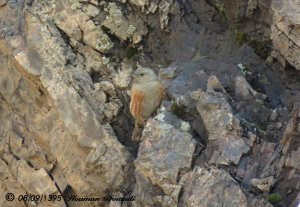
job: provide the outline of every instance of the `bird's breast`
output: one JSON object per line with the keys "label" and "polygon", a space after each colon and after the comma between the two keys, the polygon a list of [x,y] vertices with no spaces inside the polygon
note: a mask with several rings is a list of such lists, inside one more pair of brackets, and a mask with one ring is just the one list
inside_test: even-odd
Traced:
{"label": "bird's breast", "polygon": [[160,82],[156,81],[153,81],[149,82],[139,84],[136,84],[132,86],[132,92],[134,91],[138,91],[144,95],[142,102],[140,104],[142,116],[147,117],[149,116],[156,110],[160,103],[161,99],[161,86]]}

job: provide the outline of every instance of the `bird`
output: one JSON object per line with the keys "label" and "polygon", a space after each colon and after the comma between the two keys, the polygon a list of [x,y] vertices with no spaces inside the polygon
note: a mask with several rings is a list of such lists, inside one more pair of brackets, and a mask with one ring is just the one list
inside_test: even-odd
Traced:
{"label": "bird", "polygon": [[143,127],[147,121],[160,105],[162,100],[165,96],[164,89],[162,85],[159,81],[156,75],[152,69],[144,67],[140,67],[132,74],[133,80],[131,89],[130,112],[133,117],[135,121],[135,126],[132,135],[132,141],[140,141],[142,134]]}

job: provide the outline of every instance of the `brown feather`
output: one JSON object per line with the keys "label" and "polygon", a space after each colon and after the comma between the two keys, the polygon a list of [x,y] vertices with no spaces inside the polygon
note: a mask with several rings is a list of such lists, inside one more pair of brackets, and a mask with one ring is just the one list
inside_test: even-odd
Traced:
{"label": "brown feather", "polygon": [[141,122],[142,103],[144,99],[144,93],[134,88],[132,90],[132,95],[130,105],[130,111],[132,115],[135,119],[137,122]]}

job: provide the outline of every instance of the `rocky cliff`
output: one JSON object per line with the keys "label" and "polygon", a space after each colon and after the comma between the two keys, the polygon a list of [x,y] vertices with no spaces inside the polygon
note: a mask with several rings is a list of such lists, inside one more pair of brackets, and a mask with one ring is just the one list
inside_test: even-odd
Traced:
{"label": "rocky cliff", "polygon": [[[298,0],[218,0],[17,0],[0,0],[0,206],[55,206],[64,207],[109,206],[138,207],[149,206],[162,207],[247,206],[296,206],[300,201],[300,73],[300,15],[300,5]],[[147,122],[140,143],[132,142],[131,137],[134,123],[129,111],[131,75],[139,65],[149,67],[155,70],[165,88],[167,95],[160,108]],[[80,202],[68,198],[73,195],[82,198],[102,198],[109,195],[115,198],[134,197],[131,201],[108,201],[104,199]],[[19,199],[24,194],[35,195],[49,195],[65,199]],[[14,193],[14,200],[8,197],[8,193]]]}

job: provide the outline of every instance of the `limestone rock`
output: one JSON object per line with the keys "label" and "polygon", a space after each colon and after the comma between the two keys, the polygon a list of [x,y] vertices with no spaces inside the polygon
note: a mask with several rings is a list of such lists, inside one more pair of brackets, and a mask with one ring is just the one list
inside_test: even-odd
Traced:
{"label": "limestone rock", "polygon": [[209,141],[207,149],[209,154],[212,149],[212,155],[210,159],[210,163],[218,163],[227,165],[231,162],[238,164],[241,157],[250,150],[250,146],[247,143],[246,139],[241,136],[242,129],[240,125],[239,119],[232,114],[232,110],[229,104],[221,93],[215,93],[215,95],[212,95],[201,90],[190,92],[191,97],[197,101],[197,109],[200,114],[204,124],[208,133],[208,139]]}
{"label": "limestone rock", "polygon": [[166,68],[160,69],[159,74],[159,78],[161,81],[161,82],[164,86],[164,88],[168,88],[171,85],[172,81],[175,77],[176,70],[178,66],[176,63],[174,63],[172,64]]}
{"label": "limestone rock", "polygon": [[[148,120],[144,130],[141,144],[138,152],[138,156],[135,162],[136,171],[141,177],[138,182],[138,185],[144,185],[148,186],[157,185],[162,189],[163,197],[154,196],[152,202],[162,203],[162,205],[171,206],[175,205],[178,201],[181,185],[178,184],[178,177],[186,173],[190,169],[196,148],[196,143],[192,136],[189,133],[181,131],[179,127],[183,122],[170,113],[166,112],[162,112],[152,119]],[[142,193],[139,188],[137,194],[142,195]],[[151,199],[148,204],[150,205]],[[146,204],[145,200],[143,203]]]}
{"label": "limestone rock", "polygon": [[81,63],[85,65],[85,70],[90,74],[98,74],[102,76],[104,76],[108,74],[108,70],[104,64],[102,64],[102,56],[92,48],[88,46],[78,46],[78,50],[84,57],[84,61]]}
{"label": "limestone rock", "polygon": [[119,71],[113,76],[113,80],[114,84],[115,85],[120,88],[126,88],[129,84],[131,80],[131,78],[130,76],[133,70],[133,68],[132,64],[130,64],[123,62]]}
{"label": "limestone rock", "polygon": [[[264,207],[264,206],[267,207],[273,207],[273,205],[272,205],[267,201],[265,199],[259,198],[251,198],[253,199],[248,199],[249,202],[249,206],[253,206]],[[252,197],[254,196],[249,196]]]}
{"label": "limestone rock", "polygon": [[116,138],[112,139],[112,133],[114,133],[110,126],[107,125],[106,128],[108,133],[104,135],[104,138],[102,143],[98,145],[97,149],[90,151],[90,152],[86,159],[88,167],[90,172],[97,174],[101,180],[107,183],[107,187],[114,189],[119,190],[125,182],[129,172],[130,167],[130,155],[126,148],[119,146],[119,148],[115,148],[119,145]]}
{"label": "limestone rock", "polygon": [[60,191],[63,192],[67,189],[68,183],[67,179],[62,169],[60,169],[60,167],[56,165],[54,169],[51,171],[51,175],[53,178],[53,179],[57,185]]}
{"label": "limestone rock", "polygon": [[297,69],[300,70],[300,42],[299,38],[300,34],[300,23],[299,19],[300,19],[299,13],[300,9],[300,4],[297,0],[289,1],[282,1],[276,0],[272,2],[272,10],[274,14],[273,17],[274,22],[271,28],[272,32],[271,33],[271,37],[273,41],[274,49],[281,56]]}
{"label": "limestone rock", "polygon": [[207,206],[234,206],[238,207],[242,206],[247,207],[247,199],[237,183],[224,171],[213,167],[210,169],[204,169],[199,167],[195,167],[193,171],[185,175],[184,180],[185,182],[184,187],[184,191],[181,200],[181,206],[185,207],[192,206],[190,207]]}
{"label": "limestone rock", "polygon": [[[56,3],[54,18],[56,25],[71,37],[78,41],[82,41],[90,47],[103,52],[112,48],[113,44],[108,36],[102,30],[100,26],[95,24],[92,20],[89,20],[89,16],[82,12],[77,11],[79,10],[70,9],[70,5],[65,1],[59,2]],[[95,12],[91,15],[96,15]]]}
{"label": "limestone rock", "polygon": [[288,166],[298,169],[300,169],[300,161],[299,163],[300,159],[299,161],[300,157],[300,148],[299,148],[296,150],[291,152],[290,158],[289,156],[287,159],[285,165]]}
{"label": "limestone rock", "polygon": [[150,1],[148,0],[129,0],[129,2],[135,5],[140,7],[144,7],[149,4]]}
{"label": "limestone rock", "polygon": [[[219,97],[209,94],[201,90],[190,92],[191,97],[196,100],[197,100],[198,104],[197,105],[197,109],[201,115],[201,116],[205,121],[205,126],[208,130],[210,134],[209,135],[209,140],[215,140],[220,139],[222,135],[224,135],[227,131],[232,130],[236,130],[237,134],[241,131],[241,127],[239,125],[239,120],[233,116],[231,107],[225,98],[221,96]],[[216,116],[210,116],[212,112]],[[224,121],[217,121],[216,119]]]}
{"label": "limestone rock", "polygon": [[165,30],[169,23],[170,18],[169,17],[170,14],[179,14],[180,12],[179,5],[175,0],[175,2],[172,0],[165,0],[158,2],[151,0],[129,0],[130,3],[140,8],[143,13],[149,14],[154,13],[158,11],[159,15],[159,19],[160,23],[159,25],[161,30]]}
{"label": "limestone rock", "polygon": [[3,180],[7,179],[9,176],[9,169],[5,162],[1,160],[0,161],[0,179]]}
{"label": "limestone rock", "polygon": [[274,177],[266,177],[268,178],[258,179],[253,179],[251,180],[251,184],[259,189],[264,192],[269,192],[271,188],[274,184],[275,182]]}
{"label": "limestone rock", "polygon": [[141,29],[137,28],[138,26],[135,21],[128,21],[124,16],[121,9],[114,3],[109,3],[108,6],[108,11],[109,15],[107,15],[105,20],[103,21],[102,25],[110,30],[111,33],[115,35],[123,41],[129,40],[133,42],[135,44],[139,43],[142,39],[142,37],[141,36],[146,34],[147,30],[144,28]]}
{"label": "limestone rock", "polygon": [[[36,11],[36,7],[43,8],[39,3],[34,3],[30,12],[26,13],[24,20],[27,26],[27,32],[24,36],[26,44],[12,52],[2,38],[1,41],[1,59],[3,64],[11,64],[11,67],[6,67],[2,72],[7,75],[1,76],[0,83],[8,86],[1,88],[1,93],[7,102],[1,101],[1,110],[5,109],[7,116],[1,112],[1,120],[10,115],[12,124],[8,124],[5,131],[1,129],[1,135],[5,132],[5,137],[11,138],[13,147],[6,152],[6,159],[15,175],[18,175],[18,182],[22,183],[28,192],[39,193],[44,193],[43,189],[50,194],[58,191],[49,176],[43,168],[50,170],[54,167],[53,174],[54,179],[58,179],[58,185],[62,191],[69,185],[76,193],[84,195],[100,195],[115,185],[114,190],[121,190],[117,188],[125,183],[127,174],[126,166],[130,156],[126,148],[120,144],[109,126],[104,126],[101,122],[103,114],[104,103],[96,101],[93,81],[84,68],[86,66],[75,60],[75,56],[71,49],[62,38],[58,29],[52,23],[43,22],[43,18],[36,18],[40,11]],[[98,162],[94,162],[87,167],[86,161],[89,154],[93,155],[97,148],[107,144],[112,151],[108,150],[109,159],[103,158]],[[99,174],[97,170],[102,165],[105,169],[113,169],[118,173],[112,177],[107,174]],[[21,161],[19,166],[13,156],[19,156],[32,164],[32,166],[40,170],[36,171]],[[61,24],[62,28],[68,31],[68,24],[63,17]],[[5,84],[8,73],[15,80]],[[30,174],[34,175],[38,179],[36,184]],[[18,111],[14,116],[13,107]],[[111,162],[115,163],[115,167],[111,168]],[[72,23],[77,24],[75,16]],[[72,27],[68,35],[72,35]],[[22,85],[18,90],[18,84]],[[21,171],[17,174],[17,168]],[[70,16],[75,15],[71,12]]]}
{"label": "limestone rock", "polygon": [[250,85],[247,81],[243,76],[240,76],[236,78],[236,80],[235,85],[236,83],[235,90],[235,96],[236,96],[238,100],[250,100],[256,98],[258,94]]}
{"label": "limestone rock", "polygon": [[272,15],[269,9],[272,1],[246,0],[248,1],[233,0],[235,1],[227,0],[221,0],[219,1],[212,1],[208,3],[211,5],[213,4],[223,21],[225,17],[225,19],[232,25],[236,25],[239,30],[255,39],[260,41],[264,41],[268,39],[270,34],[270,28],[264,26],[272,24]]}
{"label": "limestone rock", "polygon": [[293,202],[292,205],[296,205],[295,206],[299,205],[300,195],[300,194],[299,192],[296,198]]}
{"label": "limestone rock", "polygon": [[[160,14],[160,29],[163,30],[168,26],[169,22],[169,14],[171,13],[171,9],[176,8],[175,6],[173,7],[173,1],[171,0],[172,1],[164,0],[166,1],[161,1],[158,6]],[[174,4],[175,5],[175,2]]]}
{"label": "limestone rock", "polygon": [[91,4],[87,4],[84,8],[84,10],[86,13],[88,15],[92,17],[93,17],[97,16],[100,12],[100,10],[98,8]]}
{"label": "limestone rock", "polygon": [[20,182],[25,189],[29,192],[36,195],[38,194],[41,195],[41,194],[50,195],[55,193],[59,191],[58,190],[54,182],[49,176],[45,169],[35,170],[30,167],[29,166],[24,160],[20,160],[17,165],[17,173],[16,177],[18,182]]}

